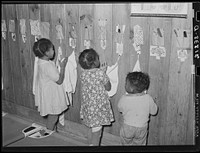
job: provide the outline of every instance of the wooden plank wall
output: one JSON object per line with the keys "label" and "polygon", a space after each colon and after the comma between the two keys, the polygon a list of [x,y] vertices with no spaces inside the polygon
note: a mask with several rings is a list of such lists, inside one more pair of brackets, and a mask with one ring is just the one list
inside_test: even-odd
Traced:
{"label": "wooden plank wall", "polygon": [[[7,30],[6,34],[7,40],[1,39],[2,45],[2,60],[3,80],[4,90],[2,90],[3,99],[13,104],[6,106],[6,108],[12,112],[17,113],[18,111],[23,112],[23,107],[33,110],[25,116],[32,118],[38,119],[39,115],[34,104],[34,96],[32,93],[32,88],[34,61],[34,55],[32,51],[32,47],[35,40],[35,36],[31,35],[30,24],[30,19],[50,23],[50,31],[49,35],[57,50],[60,45],[64,56],[70,56],[73,50],[69,43],[69,33],[71,30],[71,25],[74,25],[77,35],[75,52],[77,59],[80,52],[84,50],[85,26],[88,24],[92,25],[92,35],[91,46],[99,53],[101,62],[105,62],[110,66],[116,63],[118,56],[116,52],[116,32],[115,30],[117,25],[125,25],[123,56],[120,57],[118,75],[119,73],[119,81],[117,93],[111,99],[111,103],[116,121],[110,126],[104,128],[105,131],[114,135],[119,136],[119,131],[121,123],[123,122],[121,114],[117,111],[117,104],[119,99],[125,92],[125,77],[128,72],[132,71],[137,60],[137,55],[133,46],[133,42],[130,38],[130,33],[135,25],[139,25],[143,31],[143,45],[141,45],[141,53],[139,57],[141,70],[150,74],[151,82],[149,92],[155,100],[159,108],[158,116],[152,116],[150,120],[148,141],[150,145],[165,145],[194,144],[193,134],[194,114],[192,85],[193,81],[191,73],[192,57],[192,50],[188,50],[188,55],[186,60],[182,63],[177,57],[177,47],[176,37],[174,34],[174,28],[191,31],[192,27],[192,5],[189,3],[188,15],[188,19],[168,18],[144,17],[130,17],[130,6],[127,2],[123,4],[110,4],[106,5],[102,4],[12,4],[2,5],[2,19],[6,20]],[[152,45],[152,34],[153,28],[160,28],[164,30],[164,46],[166,50],[166,57],[159,60],[150,55],[150,45]],[[73,95],[73,105],[64,113],[67,120],[81,124],[80,113],[80,80],[78,79],[75,93]],[[98,19],[107,19],[106,28],[106,49],[104,50],[100,47]],[[24,44],[20,33],[19,19],[26,19],[27,40]],[[8,28],[10,18],[15,21],[16,41],[13,41]],[[64,38],[61,43],[56,37],[56,32],[55,25],[62,24]],[[14,104],[22,106],[20,110],[13,109]],[[188,38],[187,42],[191,42],[192,31]],[[77,70],[80,76],[80,66],[78,65]],[[188,46],[192,49],[192,42]],[[83,20],[83,15],[86,18]]]}

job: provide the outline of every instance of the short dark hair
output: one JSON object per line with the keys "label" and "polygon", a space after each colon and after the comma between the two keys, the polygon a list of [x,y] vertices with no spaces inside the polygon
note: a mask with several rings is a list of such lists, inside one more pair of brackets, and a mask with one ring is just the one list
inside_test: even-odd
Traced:
{"label": "short dark hair", "polygon": [[[150,78],[148,74],[147,73],[139,72],[129,72],[126,77],[126,92],[133,94],[138,93],[140,93],[146,90],[148,90],[150,83]],[[130,87],[127,87],[128,86]]]}
{"label": "short dark hair", "polygon": [[90,48],[91,49],[87,49],[83,50],[79,56],[79,63],[83,69],[90,69],[96,67],[94,68],[98,68],[101,66],[97,64],[97,60],[99,60],[99,56],[98,54],[94,49]]}
{"label": "short dark hair", "polygon": [[40,39],[36,42],[34,43],[33,47],[33,51],[35,55],[35,56],[40,58],[44,56],[45,56],[45,52],[49,51],[50,47],[51,49],[52,47],[55,52],[55,49],[53,44],[50,40],[45,38],[42,38]]}

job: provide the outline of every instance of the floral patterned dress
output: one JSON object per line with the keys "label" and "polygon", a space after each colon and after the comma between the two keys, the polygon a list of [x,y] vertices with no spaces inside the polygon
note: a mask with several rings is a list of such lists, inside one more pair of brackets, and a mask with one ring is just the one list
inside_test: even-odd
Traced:
{"label": "floral patterned dress", "polygon": [[114,118],[110,103],[108,94],[104,86],[109,80],[109,78],[103,70],[95,68],[96,69],[84,70],[83,71],[80,76],[81,82],[81,89],[82,94],[81,101],[81,105],[80,116],[83,121],[84,124],[89,127],[98,127],[104,125],[110,125],[113,120],[114,122]]}

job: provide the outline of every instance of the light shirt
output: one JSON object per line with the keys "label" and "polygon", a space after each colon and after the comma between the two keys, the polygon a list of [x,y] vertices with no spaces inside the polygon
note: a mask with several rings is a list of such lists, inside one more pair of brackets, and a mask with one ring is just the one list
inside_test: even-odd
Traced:
{"label": "light shirt", "polygon": [[130,125],[130,126],[141,127],[147,126],[149,119],[149,115],[155,115],[157,112],[157,106],[154,102],[152,98],[149,94],[140,95],[138,96],[134,94],[126,94],[121,97],[118,104],[118,110],[123,113],[124,123]]}

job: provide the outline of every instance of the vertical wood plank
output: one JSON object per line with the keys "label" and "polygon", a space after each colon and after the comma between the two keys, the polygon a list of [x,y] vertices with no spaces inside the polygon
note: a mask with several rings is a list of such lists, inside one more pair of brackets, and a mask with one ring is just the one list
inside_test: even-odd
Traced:
{"label": "vertical wood plank", "polygon": [[9,47],[10,56],[11,60],[12,71],[11,75],[13,75],[14,90],[15,98],[15,103],[20,105],[24,105],[24,102],[22,96],[22,89],[21,66],[21,60],[19,52],[19,48],[18,43],[19,45],[18,34],[18,24],[16,14],[16,5],[14,4],[8,4],[6,8],[6,12],[7,14],[8,20],[14,20],[15,22],[15,29],[16,39],[14,42],[12,38],[11,32],[8,33]]}
{"label": "vertical wood plank", "polygon": [[38,4],[28,4],[28,14],[27,12],[29,20],[26,21],[28,21],[27,28],[27,38],[28,38],[27,40],[29,44],[30,56],[29,54],[30,58],[30,70],[31,68],[30,74],[31,78],[30,76],[31,88],[31,93],[30,93],[32,96],[31,104],[32,108],[36,110],[37,108],[35,106],[34,96],[32,92],[33,84],[33,78],[34,68],[34,64],[35,56],[33,52],[33,45],[35,41],[35,35],[34,37],[31,33],[30,19],[33,20],[40,20],[40,5]]}
{"label": "vertical wood plank", "polygon": [[80,15],[80,28],[79,26],[80,30],[80,52],[84,50],[85,49],[87,48],[84,46],[85,34],[86,30],[85,32],[85,27],[88,25],[92,25],[92,29],[91,34],[93,39],[90,41],[91,45],[90,47],[93,48],[95,48],[94,35],[94,4],[80,4],[79,17]]}
{"label": "vertical wood plank", "polygon": [[[95,47],[96,51],[98,52],[100,57],[100,63],[107,62],[108,65],[112,65],[111,60],[112,62],[111,54],[112,54],[111,50],[112,52],[112,4],[95,4],[94,7],[94,25]],[[106,46],[105,50],[101,48],[99,36],[100,34],[100,29],[98,22],[100,20],[107,20],[105,27],[106,29]]]}
{"label": "vertical wood plank", "polygon": [[[149,93],[154,99],[156,103],[159,108],[159,113],[155,116],[151,116],[150,118],[149,131],[149,144],[160,144],[158,143],[164,144],[163,140],[163,136],[165,133],[165,126],[167,99],[167,91],[169,76],[168,69],[169,71],[169,63],[171,52],[171,47],[170,49],[171,43],[171,19],[167,19],[167,18],[162,19],[150,18],[150,34],[149,41],[152,42],[153,29],[155,28],[159,28],[164,30],[164,36],[163,34],[164,40],[164,47],[166,51],[166,57],[159,57],[161,58],[157,60],[155,56],[150,56],[149,59],[149,73],[151,80],[149,91]],[[148,55],[150,55],[150,46],[148,50],[149,51]],[[151,42],[150,45],[154,45]]]}
{"label": "vertical wood plank", "polygon": [[[187,125],[186,140],[186,144],[189,145],[194,145],[195,143],[195,134],[194,136],[195,130],[195,111],[194,96],[193,98],[194,92],[194,74],[193,77],[191,79],[190,86],[189,101],[187,121]],[[188,29],[191,29],[189,30],[193,31],[193,26],[191,24],[193,21],[193,16],[192,5],[190,2],[188,5],[188,13],[187,24],[189,24],[190,25]],[[192,31],[190,37],[191,41],[190,39],[191,48],[193,48],[193,44],[192,40],[193,36],[193,32]],[[191,59],[193,62],[193,58]],[[192,55],[193,56],[193,53],[191,53]]]}
{"label": "vertical wood plank", "polygon": [[[26,4],[17,4],[16,7],[18,23],[18,30],[19,36],[18,34],[19,43],[19,47],[20,53],[19,53],[21,58],[22,76],[23,94],[23,98],[25,101],[24,106],[32,108],[34,108],[34,104],[32,96],[34,96],[30,93],[32,93],[32,81],[31,77],[33,76],[29,75],[32,73],[31,64],[31,56],[32,52],[30,49],[30,36],[28,33],[29,16],[28,15],[28,5]],[[26,31],[26,39],[25,44],[22,39],[22,35],[20,31],[20,19],[25,19]]]}
{"label": "vertical wood plank", "polygon": [[[181,62],[177,55],[177,50],[183,47],[185,42],[181,42],[180,41],[178,45],[176,34],[172,34],[172,44],[171,48],[172,52],[170,58],[169,80],[168,90],[168,94],[167,98],[168,102],[167,107],[166,130],[165,137],[165,144],[181,145],[186,143],[187,121],[188,111],[190,100],[189,96],[191,83],[191,76],[192,54],[192,50],[187,50],[188,56],[187,54],[187,59],[183,62]],[[191,22],[188,22],[187,19],[172,19],[172,30],[176,29],[177,28],[184,30],[190,30],[191,28]]]}
{"label": "vertical wood plank", "polygon": [[130,42],[129,38],[130,30],[130,16],[129,18],[130,10],[128,4],[113,4],[112,9],[112,36],[113,34],[112,41],[112,53],[110,58],[108,59],[112,62],[110,62],[110,66],[116,63],[117,61],[118,55],[116,52],[116,41],[117,35],[116,31],[116,27],[119,23],[120,26],[125,25],[125,30],[123,36],[123,53],[118,62],[118,77],[119,79],[117,93],[111,98],[111,102],[112,108],[114,113],[115,121],[112,125],[109,130],[105,129],[105,131],[119,136],[119,132],[121,125],[122,121],[122,117],[118,110],[117,106],[118,102],[121,97],[125,92],[125,79],[127,74],[130,70],[130,64],[129,66],[130,60]]}
{"label": "vertical wood plank", "polygon": [[[113,65],[112,60],[112,31],[113,33],[112,26],[112,4],[95,4],[94,7],[94,48],[98,53],[100,57],[100,63],[102,63],[106,62],[109,66]],[[104,21],[106,20],[105,28],[106,32],[106,46],[105,50],[101,47],[100,36],[100,27],[99,22],[100,20]],[[104,131],[110,132],[112,130],[111,128],[116,121],[116,119],[115,118],[115,122],[111,125],[107,127],[104,128]],[[113,106],[114,105],[111,101],[111,105]],[[114,109],[113,112],[114,114]]]}
{"label": "vertical wood plank", "polygon": [[9,21],[7,17],[7,13],[6,12],[7,8],[6,4],[3,4],[2,7],[2,15],[1,15],[3,20],[5,20],[6,24],[7,31],[5,32],[6,36],[6,40],[4,40],[2,36],[1,40],[2,44],[1,46],[2,52],[2,62],[3,62],[2,66],[2,70],[3,84],[4,90],[2,92],[2,97],[11,102],[15,102],[14,86],[13,79],[11,63],[12,61],[10,57],[9,44],[8,32],[9,30]]}
{"label": "vertical wood plank", "polygon": [[[51,20],[51,26],[52,24],[51,30],[52,36],[51,34],[51,39],[55,47],[56,52],[58,51],[58,47],[61,47],[62,49],[62,53],[65,57],[67,53],[66,52],[66,44],[65,46],[66,40],[64,34],[65,36],[65,22],[64,17],[65,19],[64,12],[64,5],[62,4],[50,4]],[[62,30],[64,38],[60,42],[60,39],[56,39],[57,32],[56,29],[56,25],[60,25],[62,26]]]}
{"label": "vertical wood plank", "polygon": [[[72,96],[73,102],[73,106],[70,106],[65,115],[66,119],[79,123],[81,123],[80,116],[80,97],[80,78],[79,80],[80,72],[80,68],[78,62],[78,57],[80,50],[80,39],[81,41],[80,34],[80,25],[79,14],[80,4],[74,5],[76,4],[65,4],[65,11],[66,25],[65,36],[67,47],[66,46],[67,51],[67,55],[65,56],[70,56],[73,50],[75,53],[77,64],[77,80],[75,92]],[[71,32],[72,25],[74,26],[77,37],[76,42],[76,46],[74,50],[69,44],[69,38],[71,37],[69,33]]]}

